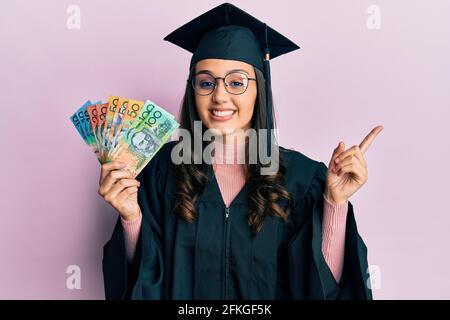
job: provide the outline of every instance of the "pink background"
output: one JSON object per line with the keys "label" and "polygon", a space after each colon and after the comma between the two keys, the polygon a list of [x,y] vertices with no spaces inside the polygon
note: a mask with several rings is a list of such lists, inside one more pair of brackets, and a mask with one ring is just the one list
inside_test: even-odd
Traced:
{"label": "pink background", "polygon": [[[328,165],[332,151],[341,139],[348,147],[359,143],[372,128],[379,124],[386,126],[366,154],[370,179],[352,198],[359,229],[369,249],[369,263],[378,266],[381,273],[379,289],[374,289],[375,299],[450,299],[450,293],[450,211],[447,206],[450,176],[450,103],[450,1],[421,1],[409,0],[287,1],[246,0],[233,3],[269,24],[300,45],[303,49],[272,61],[273,90],[282,146],[294,148]],[[101,267],[102,247],[110,236],[118,214],[97,195],[99,165],[69,121],[69,117],[86,99],[105,100],[110,93],[137,99],[151,99],[173,113],[178,113],[191,54],[161,39],[180,25],[221,3],[216,1],[10,1],[0,3],[0,35],[1,149],[0,299],[104,299]],[[81,289],[71,290],[66,287],[66,267],[77,264],[81,269]],[[81,30],[69,30],[65,24],[69,16],[65,11],[71,3],[81,8]],[[381,9],[381,30],[367,29],[367,9],[372,3]]]}

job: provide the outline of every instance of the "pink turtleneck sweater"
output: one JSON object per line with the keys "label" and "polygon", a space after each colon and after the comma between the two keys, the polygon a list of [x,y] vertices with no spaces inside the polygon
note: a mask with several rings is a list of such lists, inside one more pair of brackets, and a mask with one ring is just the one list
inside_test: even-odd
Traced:
{"label": "pink turtleneck sweater", "polygon": [[[344,259],[345,235],[346,220],[348,208],[348,201],[343,204],[332,204],[323,194],[324,206],[322,229],[322,253],[336,281],[339,282],[341,277]],[[245,184],[244,167],[240,158],[243,154],[244,144],[227,145],[218,143],[216,149],[213,159],[213,166],[216,178],[224,201],[227,207],[229,207],[234,198]],[[141,226],[142,218],[141,214],[133,221],[120,220],[124,229],[128,262],[133,260]]]}

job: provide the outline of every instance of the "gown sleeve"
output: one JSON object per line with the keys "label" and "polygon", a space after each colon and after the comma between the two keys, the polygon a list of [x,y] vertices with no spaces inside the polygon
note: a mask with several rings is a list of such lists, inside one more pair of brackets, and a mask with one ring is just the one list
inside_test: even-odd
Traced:
{"label": "gown sleeve", "polygon": [[321,161],[317,166],[314,175],[303,199],[295,205],[294,211],[305,217],[306,222],[298,227],[288,245],[289,280],[292,299],[344,299],[367,300],[373,299],[371,290],[367,285],[369,281],[367,254],[367,248],[358,233],[352,203],[348,201],[348,209],[346,221],[345,248],[344,261],[342,274],[339,284],[335,279],[325,260],[322,250],[322,224],[324,204],[323,196],[325,189],[327,166]]}
{"label": "gown sleeve", "polygon": [[142,183],[138,191],[138,201],[142,215],[141,228],[136,246],[135,256],[131,262],[127,260],[126,242],[123,228],[119,216],[111,238],[105,245],[103,249],[103,271],[105,294],[105,298],[114,300],[125,299],[160,299],[162,291],[163,267],[163,259],[161,245],[161,220],[163,209],[163,197],[161,193],[161,169],[156,155],[141,173],[135,178]]}

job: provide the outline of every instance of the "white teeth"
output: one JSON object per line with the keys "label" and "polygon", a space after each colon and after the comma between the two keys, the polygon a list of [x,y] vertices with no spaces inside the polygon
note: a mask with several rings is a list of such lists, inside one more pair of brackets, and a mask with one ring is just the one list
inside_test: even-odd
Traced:
{"label": "white teeth", "polygon": [[212,110],[212,113],[216,116],[222,117],[229,116],[235,113],[235,111],[231,110],[224,111]]}

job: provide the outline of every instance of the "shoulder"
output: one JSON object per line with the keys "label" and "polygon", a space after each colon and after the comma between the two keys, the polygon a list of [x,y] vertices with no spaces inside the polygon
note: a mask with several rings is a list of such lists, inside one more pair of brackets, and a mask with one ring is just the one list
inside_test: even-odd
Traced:
{"label": "shoulder", "polygon": [[174,147],[178,142],[179,141],[169,141],[163,145],[154,157],[155,161],[159,163],[160,166],[165,166],[169,165],[171,157],[172,150]]}
{"label": "shoulder", "polygon": [[280,146],[280,155],[283,159],[287,169],[288,175],[292,174],[296,176],[300,176],[307,180],[312,177],[316,174],[322,174],[327,172],[327,165],[321,161],[312,158],[300,152],[293,149],[288,149]]}
{"label": "shoulder", "polygon": [[176,145],[177,141],[170,141],[161,146],[161,147],[150,161],[142,171],[143,172],[139,175],[142,180],[145,180],[151,178],[160,178],[160,176],[167,177],[167,174],[170,170],[170,165],[172,164],[171,157],[171,153],[174,146]]}
{"label": "shoulder", "polygon": [[316,160],[298,151],[292,149],[288,149],[280,146],[280,156],[283,159],[286,169],[285,181],[287,189],[294,194],[295,198],[303,198],[308,192],[313,193],[320,193],[324,191],[328,167],[323,161]]}

